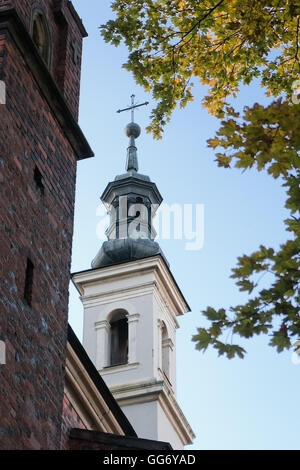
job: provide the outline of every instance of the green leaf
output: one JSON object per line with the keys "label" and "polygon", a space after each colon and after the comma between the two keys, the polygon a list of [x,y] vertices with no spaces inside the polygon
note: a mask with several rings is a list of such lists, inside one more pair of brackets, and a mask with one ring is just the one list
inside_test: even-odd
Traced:
{"label": "green leaf", "polygon": [[194,336],[193,336],[192,340],[197,343],[196,345],[196,349],[205,351],[209,345],[211,341],[211,337],[209,333],[203,328],[199,328],[198,330],[198,334]]}
{"label": "green leaf", "polygon": [[283,333],[279,332],[275,332],[272,337],[271,342],[270,340],[270,345],[276,347],[276,348],[278,352],[282,352],[284,349],[288,349],[291,347],[291,343],[289,338]]}
{"label": "green leaf", "polygon": [[207,307],[206,311],[201,312],[207,317],[208,320],[215,321],[221,321],[226,319],[226,313],[224,309],[216,310],[211,307]]}

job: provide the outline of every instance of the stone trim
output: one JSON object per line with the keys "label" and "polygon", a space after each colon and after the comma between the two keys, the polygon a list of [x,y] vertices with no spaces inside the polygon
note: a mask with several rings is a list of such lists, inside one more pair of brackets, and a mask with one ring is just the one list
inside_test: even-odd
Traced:
{"label": "stone trim", "polygon": [[100,281],[107,280],[117,277],[119,279],[123,276],[131,276],[142,271],[155,271],[156,278],[152,284],[158,288],[159,284],[162,290],[167,294],[168,298],[173,299],[174,307],[175,310],[174,315],[181,315],[185,313],[190,312],[190,308],[176,282],[170,270],[163,259],[162,255],[157,255],[133,261],[119,264],[106,267],[93,269],[72,274],[72,280],[80,295],[86,298],[84,295],[84,291],[85,285],[96,283]]}
{"label": "stone trim", "polygon": [[86,372],[69,344],[67,346],[66,371],[66,378],[65,393],[69,398],[74,408],[84,423],[87,428],[95,428],[101,431],[123,435],[124,433],[103,398],[99,393]]}
{"label": "stone trim", "polygon": [[88,34],[84,26],[82,21],[74,7],[72,3],[72,1],[68,1],[67,5],[81,33],[83,38],[89,37],[88,36]]}
{"label": "stone trim", "polygon": [[136,436],[135,432],[128,420],[116,402],[108,388],[91,361],[83,347],[70,326],[68,328],[68,338],[66,364],[66,382],[65,389],[67,396],[76,397],[75,403],[73,398],[72,404],[83,421],[93,423],[93,428],[102,430],[104,425],[105,431],[128,436]]}
{"label": "stone trim", "polygon": [[120,406],[125,406],[140,403],[144,403],[154,401],[158,401],[175,430],[179,436],[184,446],[192,444],[195,435],[176,400],[174,393],[164,380],[160,381],[156,380],[150,380],[147,382],[145,381],[119,385],[110,387],[110,390]]}
{"label": "stone trim", "polygon": [[136,363],[127,363],[114,366],[108,366],[103,368],[98,372],[102,375],[100,376],[106,376],[104,375],[110,374],[124,372],[130,370],[135,369],[141,364],[138,362],[134,362]]}
{"label": "stone trim", "polygon": [[76,450],[81,445],[86,450],[107,450],[112,448],[118,450],[158,450],[169,451],[173,449],[170,444],[165,442],[124,436],[109,435],[104,433],[79,429],[72,429],[70,433],[70,442],[72,450]]}
{"label": "stone trim", "polygon": [[[119,300],[120,296],[120,292],[119,288],[114,290],[106,291],[105,293],[101,294],[86,295],[82,295],[80,298],[82,302],[84,307],[89,307],[97,305],[100,305],[108,303],[112,303]],[[123,288],[122,292],[123,296],[122,297],[123,300],[126,300],[140,296],[143,296],[147,294],[152,294],[155,286],[155,282],[151,281],[146,283],[140,284],[136,287]]]}

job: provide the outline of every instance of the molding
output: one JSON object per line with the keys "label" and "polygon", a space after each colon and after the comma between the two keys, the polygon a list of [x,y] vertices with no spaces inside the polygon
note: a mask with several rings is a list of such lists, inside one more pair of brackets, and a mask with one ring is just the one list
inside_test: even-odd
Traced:
{"label": "molding", "polygon": [[[136,436],[134,429],[113,397],[107,386],[90,359],[82,345],[70,326],[68,325],[67,363],[66,368],[68,375],[66,373],[66,388],[74,394],[75,392],[75,402],[82,412],[80,414],[89,417],[90,405],[96,411],[96,415],[102,416],[102,411],[105,419],[111,421],[113,426],[116,430],[121,426],[121,433],[127,436]],[[94,411],[92,415],[95,419]],[[72,403],[74,402],[74,397]]]}
{"label": "molding", "polygon": [[[157,255],[139,260],[101,268],[99,268],[72,274],[72,280],[75,286],[81,295],[83,300],[88,297],[84,296],[85,286],[106,282],[115,278],[121,279],[127,277],[140,276],[141,272],[155,272],[155,277],[151,284],[156,286],[159,292],[159,286],[171,301],[174,305],[174,315],[181,315],[190,311],[190,309],[183,296],[175,280],[166,264],[161,256]],[[160,293],[161,297],[165,297],[161,292]]]}
{"label": "molding", "polygon": [[173,311],[174,310],[170,310],[164,302],[161,296],[157,290],[155,290],[154,293],[154,298],[158,303],[159,308],[161,312],[165,314],[166,318],[166,319],[164,320],[160,320],[166,322],[167,318],[171,324],[173,326],[174,330],[178,329],[180,326],[177,320],[176,315],[172,313]]}
{"label": "molding", "polygon": [[113,366],[108,366],[100,370],[99,369],[99,373],[102,375],[100,376],[110,375],[116,373],[124,372],[129,370],[136,369],[140,364],[139,362],[135,362],[135,363],[124,364]]}
{"label": "molding", "polygon": [[149,270],[149,266],[150,267],[156,266],[158,258],[157,256],[151,257],[141,259],[120,264],[83,271],[72,274],[72,277],[82,283],[98,282],[100,280],[109,280],[110,278],[119,277],[119,278],[124,277],[130,276],[134,273],[138,273],[141,271]]}
{"label": "molding", "polygon": [[122,195],[126,196],[130,193],[136,193],[136,190],[142,189],[144,195],[148,197],[152,203],[154,202],[160,205],[163,199],[155,183],[148,180],[140,179],[136,177],[132,176],[127,177],[109,182],[100,198],[102,202],[110,204],[112,203],[114,199],[116,194],[116,189],[118,195]]}
{"label": "molding", "polygon": [[128,323],[131,323],[138,322],[141,316],[139,313],[136,313],[132,314],[128,313],[127,315]]}
{"label": "molding", "polygon": [[[97,311],[97,321],[101,321],[105,318],[108,322],[111,317],[112,313],[116,311],[117,310],[121,310],[125,311],[130,315],[134,315],[138,314],[138,312],[134,304],[132,304],[123,298],[122,300],[118,299],[112,302],[106,302],[103,304],[107,306],[103,309],[102,308],[100,313],[98,308]],[[101,303],[96,305],[102,305],[102,303]],[[88,312],[88,309],[85,311]]]}
{"label": "molding", "polygon": [[8,31],[11,37],[20,51],[27,66],[35,79],[53,114],[73,149],[78,160],[95,156],[84,135],[72,113],[62,93],[56,83],[39,53],[27,29],[14,8],[0,10],[0,31],[4,30]]}
{"label": "molding", "polygon": [[[89,307],[93,306],[98,305],[120,301],[120,297],[122,294],[122,300],[130,299],[136,297],[142,296],[153,293],[155,285],[155,281],[151,281],[146,283],[141,284],[138,286],[130,287],[122,289],[113,289],[100,294],[82,295],[81,294],[80,299],[85,307]],[[99,282],[93,282],[93,285],[97,285]]]}
{"label": "molding", "polygon": [[183,446],[185,446],[192,443],[195,435],[176,400],[174,393],[170,387],[166,384],[164,380],[160,381],[154,379],[141,382],[137,382],[129,384],[124,384],[110,387],[111,392],[121,407],[131,405],[140,404],[153,401],[158,401],[182,442]]}
{"label": "molding", "polygon": [[72,404],[78,414],[87,427],[92,427],[99,430],[124,436],[124,432],[100,393],[95,386],[81,362],[69,343],[67,345],[66,368],[66,375],[65,392]]}
{"label": "molding", "polygon": [[89,37],[88,36],[88,34],[84,26],[82,21],[74,7],[72,3],[72,1],[68,1],[67,5],[78,27],[83,38]]}
{"label": "molding", "polygon": [[163,393],[158,396],[158,400],[164,411],[178,434],[184,446],[192,444],[196,436],[193,431],[181,409],[176,400],[174,394],[169,392],[164,389]]}
{"label": "molding", "polygon": [[163,389],[163,381],[159,381],[155,379],[144,379],[146,380],[111,386],[110,389],[114,397],[118,402],[120,406],[132,405],[132,404],[149,402],[157,400],[157,396]]}
{"label": "molding", "polygon": [[[170,297],[170,296],[165,290],[165,297],[163,294],[162,290],[157,288],[154,292],[154,297],[158,303],[159,305],[160,310],[164,312],[166,316],[170,321],[173,325],[174,329],[178,329],[179,328],[179,324],[176,317],[176,314],[173,312],[176,311],[176,306],[175,304]],[[168,298],[169,302],[165,299]]]}
{"label": "molding", "polygon": [[96,331],[98,330],[102,330],[104,329],[108,332],[110,329],[109,322],[106,320],[100,320],[102,321],[97,321],[94,326]]}
{"label": "molding", "polygon": [[34,3],[31,8],[30,30],[30,35],[32,36],[33,35],[33,31],[34,21],[37,15],[41,14],[43,18],[44,26],[46,29],[48,37],[49,42],[48,47],[49,47],[47,60],[45,61],[48,68],[50,70],[52,69],[53,61],[53,37],[51,29],[50,29],[45,8],[41,5],[37,3]]}
{"label": "molding", "polygon": [[164,382],[164,384],[169,391],[169,392],[173,393],[176,398],[176,392],[170,380],[167,376],[162,370],[159,366],[158,368],[158,373],[161,378]]}
{"label": "molding", "polygon": [[169,347],[172,351],[174,348],[174,344],[171,338],[167,338],[162,341],[162,346],[165,347]]}

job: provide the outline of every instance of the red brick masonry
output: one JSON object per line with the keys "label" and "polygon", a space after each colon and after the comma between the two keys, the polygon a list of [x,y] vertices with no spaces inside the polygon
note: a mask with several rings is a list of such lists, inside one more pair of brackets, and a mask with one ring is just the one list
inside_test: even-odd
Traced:
{"label": "red brick masonry", "polygon": [[[26,45],[28,57],[21,50],[23,41],[28,41],[27,35],[20,37],[21,29],[14,29],[10,17],[3,15],[6,6],[15,6],[29,31],[32,5],[45,11],[53,41],[52,77],[57,79],[67,101],[76,116],[78,107],[80,72],[80,61],[75,64],[71,55],[71,42],[76,41],[81,55],[82,29],[67,0],[61,2],[20,0],[16,1],[0,1],[0,79],[6,83],[6,105],[0,105],[0,339],[6,342],[6,365],[0,365],[0,449],[60,449],[68,311],[68,293],[72,243],[77,155],[61,124],[42,91],[42,86],[51,84],[43,64],[28,58],[34,49],[33,43]],[[34,264],[31,306],[24,298],[26,268],[28,258]],[[67,22],[68,38],[63,45],[60,22]],[[36,167],[40,173],[41,180],[39,185],[35,177]],[[37,80],[37,69],[42,73]],[[67,53],[61,53],[64,46]]]}

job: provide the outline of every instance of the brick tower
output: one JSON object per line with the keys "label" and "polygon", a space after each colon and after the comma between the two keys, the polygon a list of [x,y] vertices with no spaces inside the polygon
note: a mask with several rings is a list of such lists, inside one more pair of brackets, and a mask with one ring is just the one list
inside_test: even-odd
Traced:
{"label": "brick tower", "polygon": [[82,38],[86,36],[86,32],[71,2],[66,0],[0,0],[0,81],[1,88],[0,123],[0,332],[2,365],[0,365],[0,449],[59,449],[60,442],[67,332],[69,274],[70,270],[76,171],[77,160],[93,156],[92,152],[77,123],[80,81]]}

